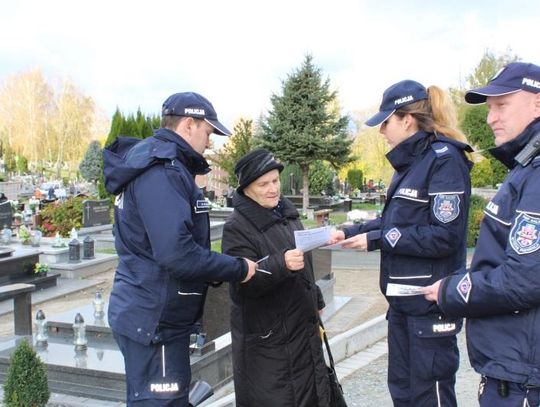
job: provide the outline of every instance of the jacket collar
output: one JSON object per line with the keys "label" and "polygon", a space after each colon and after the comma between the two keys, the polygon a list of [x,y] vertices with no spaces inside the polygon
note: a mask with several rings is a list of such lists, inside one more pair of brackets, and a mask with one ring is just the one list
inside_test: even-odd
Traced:
{"label": "jacket collar", "polygon": [[190,172],[195,175],[204,175],[210,171],[209,165],[204,157],[193,149],[190,144],[186,142],[184,138],[180,135],[171,130],[163,128],[155,130],[154,137],[159,140],[169,142],[176,144],[176,158],[179,159]]}
{"label": "jacket collar", "polygon": [[297,219],[299,216],[298,212],[292,203],[287,198],[281,197],[280,202],[278,206],[280,210],[270,209],[264,208],[242,193],[235,191],[233,197],[233,207],[251,222],[256,228],[262,232],[266,231],[273,225],[279,222],[283,222],[289,219]]}
{"label": "jacket collar", "polygon": [[531,122],[523,132],[515,138],[497,147],[489,149],[489,152],[498,160],[503,163],[506,167],[510,169],[514,168],[517,163],[514,159],[518,153],[522,150],[534,134],[540,130],[540,118]]}
{"label": "jacket collar", "polygon": [[386,154],[387,159],[396,171],[400,172],[408,168],[415,161],[417,156],[421,155],[429,145],[429,137],[431,134],[421,130],[416,133],[399,144]]}

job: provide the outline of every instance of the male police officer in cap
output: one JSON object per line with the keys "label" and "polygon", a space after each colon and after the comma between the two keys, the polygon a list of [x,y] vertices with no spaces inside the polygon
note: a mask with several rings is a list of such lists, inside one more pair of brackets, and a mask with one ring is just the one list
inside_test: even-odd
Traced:
{"label": "male police officer in cap", "polygon": [[471,267],[459,274],[448,277],[425,288],[426,299],[436,301],[445,315],[467,317],[467,338],[470,361],[475,370],[482,375],[479,391],[480,406],[540,406],[540,154],[540,73],[540,66],[518,62],[507,65],[484,87],[468,91],[464,97],[467,102],[473,104],[486,103],[489,109],[487,121],[494,134],[496,147],[490,150],[493,155],[509,168],[509,173],[495,196],[487,205]]}
{"label": "male police officer in cap", "polygon": [[151,137],[143,140],[121,137],[104,151],[104,171],[107,191],[117,195],[115,206],[115,242],[119,260],[109,304],[108,320],[125,361],[128,406],[164,406],[187,407],[190,381],[189,339],[191,333],[197,332],[209,281],[248,281],[255,273],[256,264],[249,260],[210,252],[208,204],[194,180],[196,174],[206,174],[210,169],[202,154],[208,146],[210,134],[230,135],[229,131],[219,122],[212,104],[199,94],[188,92],[171,95],[163,104],[161,128]]}

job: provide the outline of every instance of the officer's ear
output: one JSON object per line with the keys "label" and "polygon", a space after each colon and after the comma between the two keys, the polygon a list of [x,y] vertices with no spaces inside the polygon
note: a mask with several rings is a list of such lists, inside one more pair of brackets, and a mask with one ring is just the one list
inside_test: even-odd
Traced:
{"label": "officer's ear", "polygon": [[412,131],[416,132],[418,130],[418,126],[416,118],[412,115],[412,114],[408,113],[403,116],[403,118],[404,124],[407,131]]}
{"label": "officer's ear", "polygon": [[540,93],[536,93],[535,96],[534,102],[534,106],[535,118],[536,118],[540,117]]}

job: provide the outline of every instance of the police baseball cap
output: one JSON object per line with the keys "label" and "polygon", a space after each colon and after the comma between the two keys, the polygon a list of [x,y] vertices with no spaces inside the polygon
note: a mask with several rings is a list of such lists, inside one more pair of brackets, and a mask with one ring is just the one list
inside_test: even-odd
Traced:
{"label": "police baseball cap", "polygon": [[191,117],[204,120],[214,128],[214,133],[219,135],[230,136],[232,133],[222,124],[218,120],[216,111],[210,101],[201,95],[193,92],[184,92],[180,93],[176,93],[168,97],[163,104],[162,109],[162,116],[182,116]]}
{"label": "police baseball cap", "polygon": [[383,95],[383,99],[379,109],[379,112],[365,122],[366,125],[371,127],[378,126],[390,117],[397,109],[424,99],[428,99],[428,94],[426,88],[418,82],[411,80],[404,80],[393,85],[384,91]]}
{"label": "police baseball cap", "polygon": [[478,104],[485,103],[488,96],[501,96],[517,92],[521,90],[527,91],[533,93],[540,93],[540,67],[531,63],[515,62],[509,64],[500,70],[489,82],[486,86],[467,91],[465,95],[465,101],[470,104]]}

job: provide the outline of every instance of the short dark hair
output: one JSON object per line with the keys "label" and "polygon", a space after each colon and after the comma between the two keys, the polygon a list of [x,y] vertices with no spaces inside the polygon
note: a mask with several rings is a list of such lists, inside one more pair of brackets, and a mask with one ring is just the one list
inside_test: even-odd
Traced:
{"label": "short dark hair", "polygon": [[196,122],[199,127],[200,123],[204,121],[204,119],[201,119],[189,116],[162,116],[160,126],[167,129],[175,131],[178,125],[181,121],[190,117]]}

